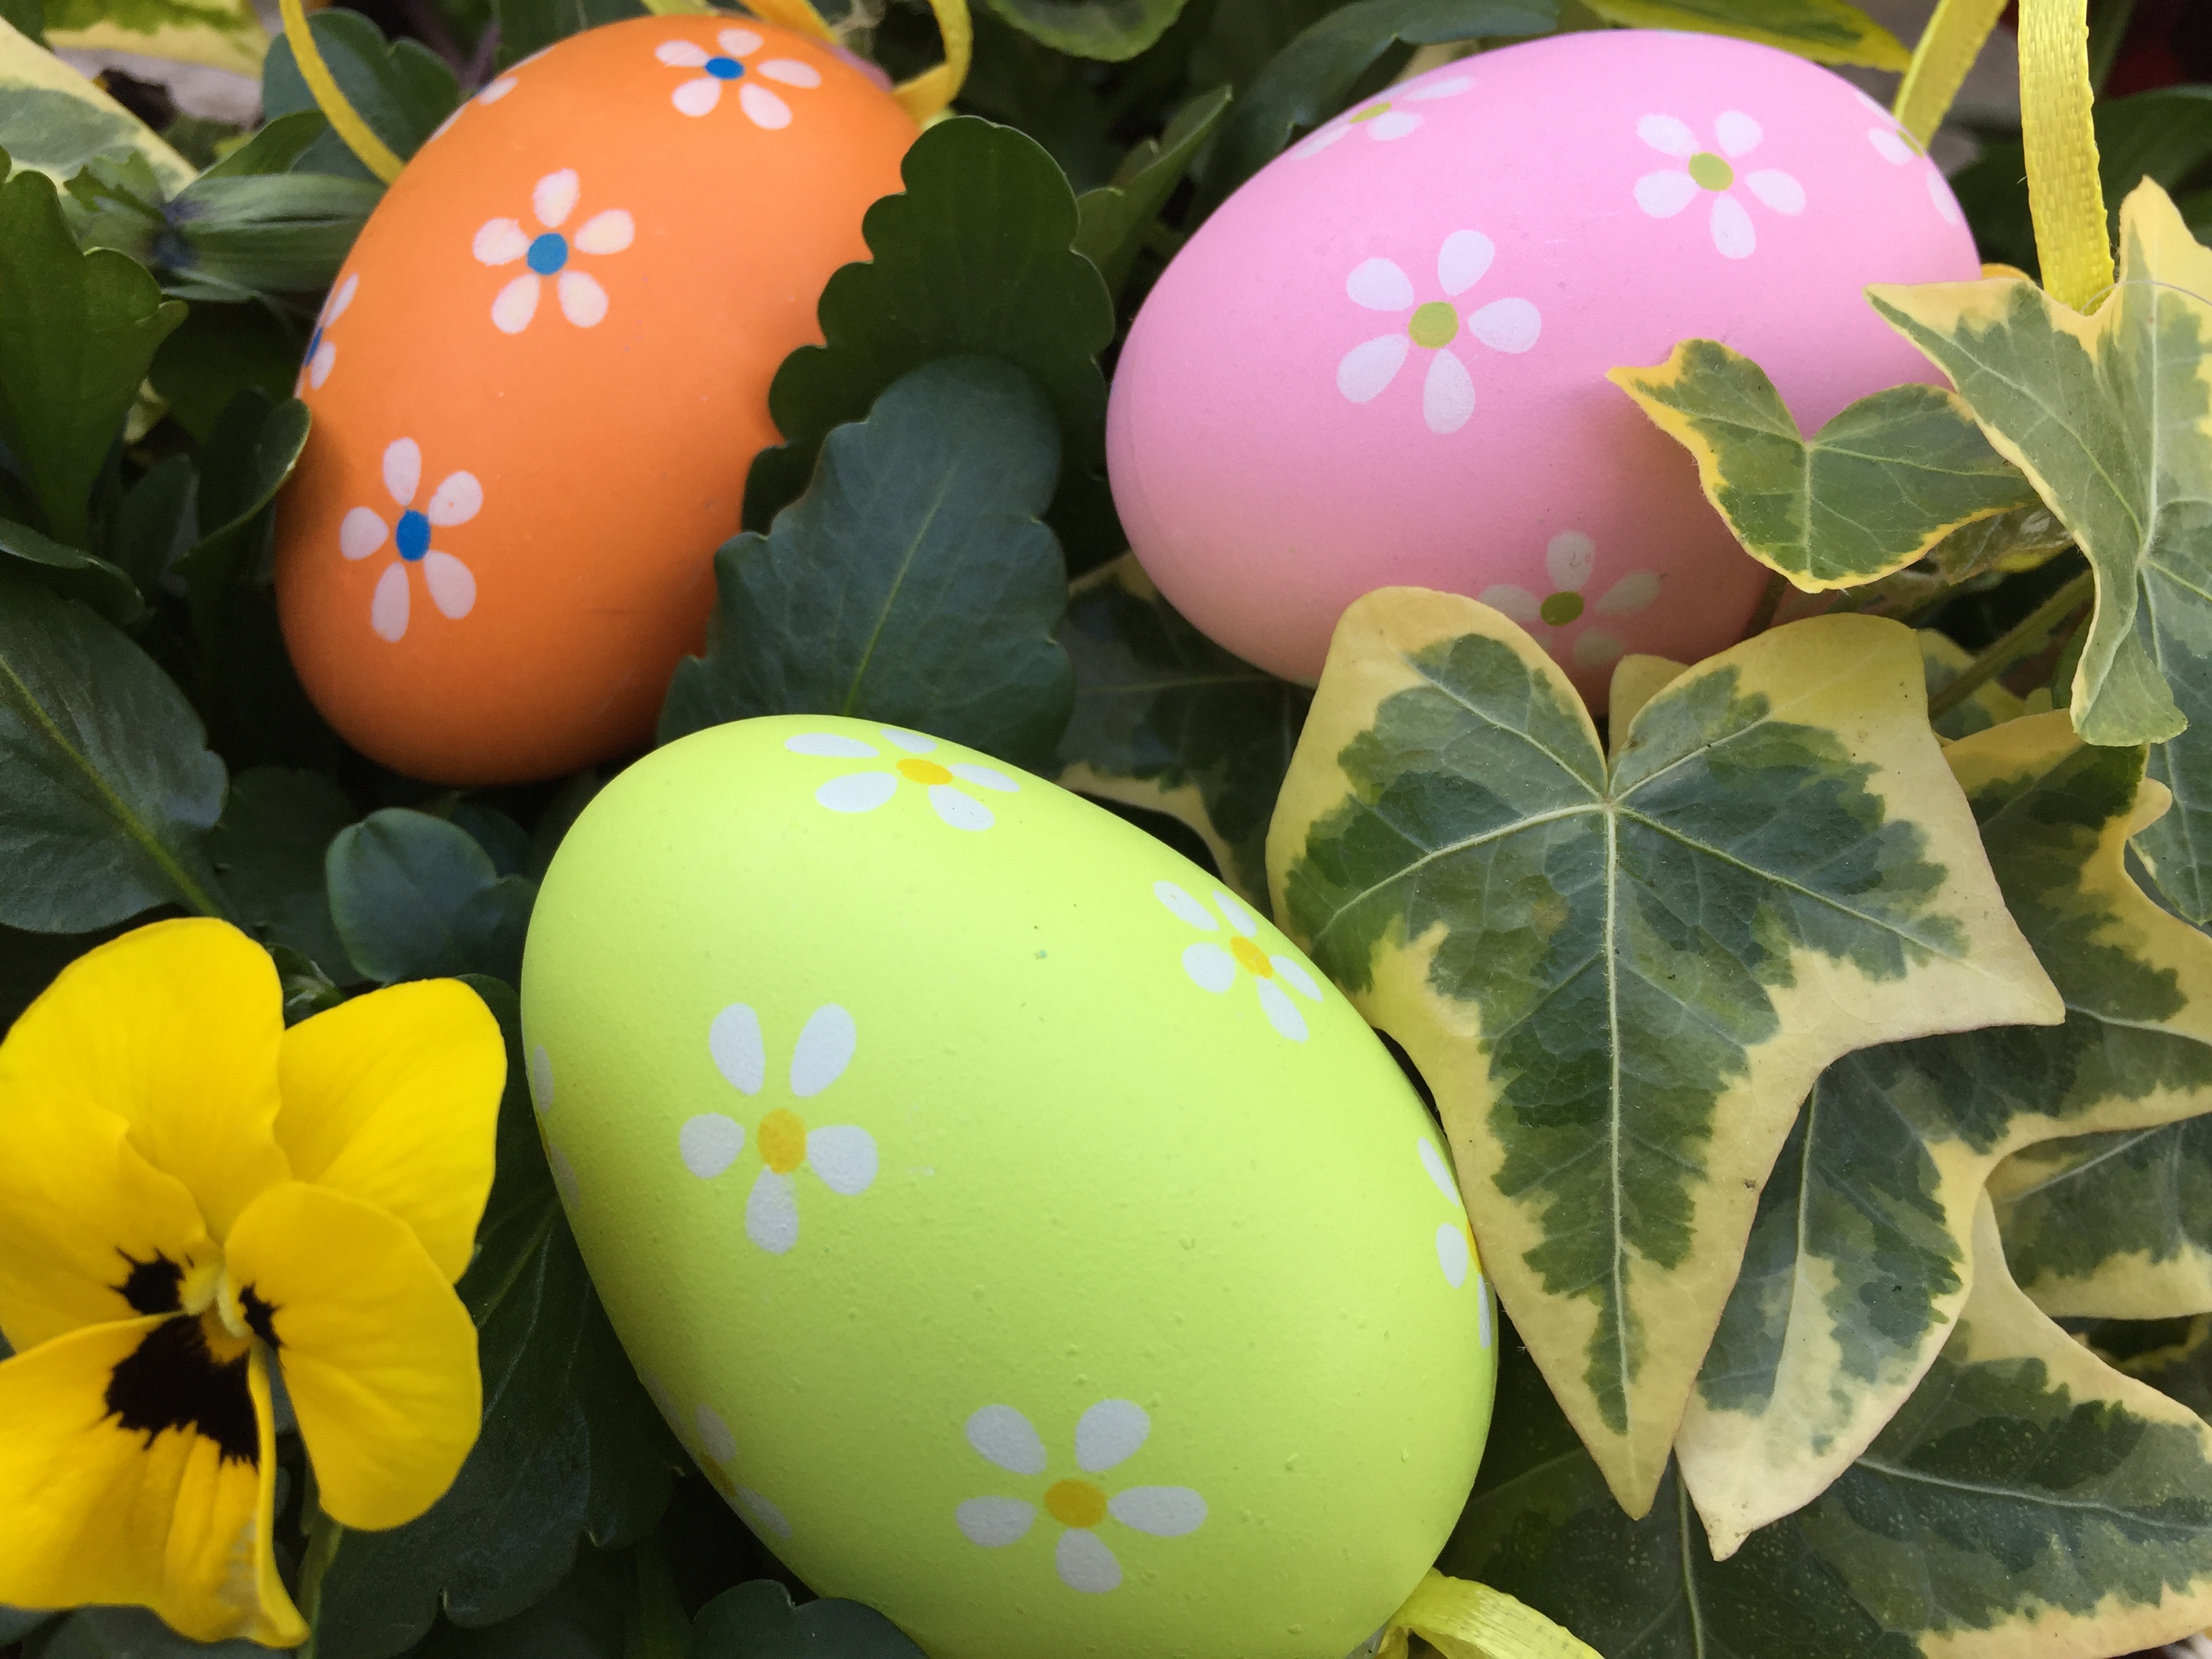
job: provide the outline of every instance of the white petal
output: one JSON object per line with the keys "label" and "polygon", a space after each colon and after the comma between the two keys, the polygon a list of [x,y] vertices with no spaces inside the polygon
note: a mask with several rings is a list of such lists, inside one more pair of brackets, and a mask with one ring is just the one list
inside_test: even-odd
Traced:
{"label": "white petal", "polygon": [[1455,96],[1469,89],[1474,84],[1473,78],[1462,74],[1426,82],[1411,88],[1401,89],[1401,95],[1410,100],[1428,100]]}
{"label": "white petal", "polygon": [[1646,215],[1659,218],[1671,217],[1681,211],[1701,192],[1699,185],[1685,172],[1657,172],[1639,177],[1634,188],[1635,199]]}
{"label": "white petal", "polygon": [[1278,977],[1290,985],[1302,995],[1316,1001],[1322,1000],[1322,994],[1318,984],[1303,965],[1289,957],[1279,954],[1269,957],[1269,962]]}
{"label": "white petal", "polygon": [[814,793],[817,803],[834,811],[850,814],[865,813],[879,808],[892,797],[897,787],[897,776],[887,771],[868,771],[842,775],[823,784]]}
{"label": "white petal", "polygon": [[780,1509],[763,1495],[750,1488],[738,1486],[732,1489],[738,1505],[749,1521],[754,1523],[757,1530],[763,1530],[779,1539],[788,1540],[793,1535],[793,1527]]}
{"label": "white petal", "polygon": [[738,1449],[732,1431],[719,1413],[708,1406],[702,1404],[695,1411],[695,1423],[701,1446],[714,1461],[726,1462],[735,1458]]}
{"label": "white petal", "polygon": [[927,736],[902,729],[885,726],[878,728],[881,736],[887,741],[908,753],[925,754],[933,751],[939,745],[935,740]]}
{"label": "white petal", "polygon": [[732,27],[719,31],[717,40],[724,53],[733,58],[742,58],[759,50],[763,43],[762,36],[749,29]]}
{"label": "white petal", "polygon": [[1086,1593],[1099,1594],[1113,1591],[1121,1582],[1121,1571],[1110,1549],[1091,1531],[1072,1528],[1063,1533],[1055,1548],[1055,1566],[1062,1581],[1072,1589]]}
{"label": "white petal", "polygon": [[748,82],[739,88],[738,100],[741,109],[756,125],[765,130],[779,130],[789,126],[792,118],[790,108],[781,97],[758,83]]}
{"label": "white petal", "polygon": [[624,210],[609,210],[592,216],[580,227],[573,239],[574,246],[583,252],[599,255],[611,254],[627,249],[634,241],[635,229],[632,216]]}
{"label": "white petal", "polygon": [[1375,398],[1391,383],[1411,348],[1408,336],[1401,331],[1369,340],[1349,351],[1341,361],[1337,373],[1337,385],[1343,396],[1355,404],[1364,404]]}
{"label": "white petal", "polygon": [[797,1243],[799,1219],[793,1185],[787,1177],[765,1167],[759,1173],[748,1198],[745,1218],[746,1236],[758,1247],[773,1254],[786,1254]]}
{"label": "white petal", "polygon": [[1188,977],[1201,988],[1218,994],[1225,992],[1235,981],[1237,972],[1234,958],[1220,946],[1208,943],[1197,943],[1188,946],[1182,954],[1182,963]]}
{"label": "white petal", "polygon": [[443,527],[460,525],[474,518],[481,509],[483,497],[481,484],[472,473],[459,470],[447,477],[434,491],[426,508],[426,515],[433,525]]}
{"label": "white petal", "polygon": [[857,1028],[852,1015],[843,1006],[832,1003],[817,1007],[808,1018],[795,1046],[789,1073],[789,1085],[793,1095],[805,1099],[817,1095],[835,1083],[848,1066],[857,1047]]}
{"label": "white petal", "polygon": [[968,1500],[957,1506],[956,1522],[962,1533],[971,1542],[986,1548],[1003,1547],[1024,1537],[1035,1521],[1036,1511],[1030,1504],[1013,1498],[986,1497]]}
{"label": "white petal", "polygon": [[1546,571],[1555,588],[1579,592],[1593,574],[1596,550],[1593,538],[1582,532],[1568,530],[1552,537],[1547,545]]}
{"label": "white petal", "polygon": [[404,562],[393,562],[386,568],[377,585],[372,599],[371,617],[373,631],[387,641],[396,642],[405,635],[410,605],[409,584]]}
{"label": "white petal", "polygon": [[1648,146],[1663,154],[1678,158],[1686,158],[1697,152],[1699,147],[1694,134],[1686,123],[1672,116],[1662,115],[1645,115],[1637,124],[1638,137]]}
{"label": "white petal", "polygon": [[428,551],[422,562],[426,587],[436,608],[448,619],[459,620],[471,612],[477,598],[477,585],[472,574],[459,559],[434,549]]}
{"label": "white petal", "polygon": [[1109,1498],[1109,1511],[1115,1520],[1138,1531],[1158,1536],[1182,1536],[1196,1529],[1206,1518],[1206,1508],[1201,1495],[1190,1488],[1167,1486],[1144,1486],[1128,1489]]}
{"label": "white petal", "polygon": [[1940,215],[1946,222],[1954,226],[1963,225],[1965,222],[1963,213],[1947,180],[1939,170],[1931,166],[1926,171],[1924,176],[1927,191]]}
{"label": "white petal", "polygon": [[1444,1278],[1455,1289],[1464,1285],[1471,1263],[1471,1255],[1466,1234],[1457,1224],[1448,1223],[1438,1224],[1435,1237],[1437,1254]]}
{"label": "white petal", "polygon": [[1432,432],[1444,435],[1460,429],[1472,417],[1477,400],[1474,383],[1463,364],[1449,349],[1439,349],[1433,354],[1424,385],[1423,410],[1425,422]]}
{"label": "white petal", "polygon": [[1540,313],[1532,301],[1513,296],[1496,301],[1478,309],[1466,319],[1470,331],[1486,346],[1499,351],[1516,355],[1527,351],[1537,343],[1541,329]]}
{"label": "white petal", "polygon": [[796,60],[779,58],[763,61],[758,67],[759,73],[768,78],[786,85],[805,88],[818,87],[821,83],[821,75],[812,65]]}
{"label": "white petal", "polygon": [[708,76],[679,83],[672,94],[672,102],[679,112],[692,117],[702,117],[712,112],[719,103],[722,82]]}
{"label": "white petal", "polygon": [[476,95],[475,101],[481,105],[489,106],[498,102],[515,89],[519,82],[513,75],[499,76],[483,87]]}
{"label": "white petal", "polygon": [[560,1148],[549,1141],[546,1147],[549,1165],[557,1193],[572,1218],[580,1203],[577,1178],[572,1164]]}
{"label": "white petal", "polygon": [[1897,130],[1888,125],[1868,130],[1867,137],[1873,148],[1884,161],[1895,167],[1908,164],[1914,157],[1914,150]]}
{"label": "white petal", "polygon": [[472,244],[473,256],[486,265],[498,266],[521,258],[527,252],[531,240],[518,222],[510,218],[495,218],[488,222],[476,233]]}
{"label": "white petal", "polygon": [[1084,1413],[1077,1425],[1075,1442],[1078,1467],[1088,1473],[1101,1473],[1126,1461],[1143,1445],[1149,1434],[1149,1417],[1140,1406],[1127,1400],[1107,1400],[1097,1402]]}
{"label": "white petal", "polygon": [[1441,1193],[1457,1209],[1462,1203],[1455,1176],[1442,1151],[1426,1136],[1417,1138],[1417,1148],[1425,1170]]}
{"label": "white petal", "polygon": [[703,66],[710,55],[704,48],[690,40],[672,40],[662,43],[655,51],[655,58],[665,65],[681,68],[696,68]]}
{"label": "white petal", "polygon": [[349,510],[342,520],[339,538],[341,553],[346,559],[356,561],[372,555],[383,545],[388,532],[386,523],[374,511],[364,507],[356,507]]}
{"label": "white petal", "polygon": [[1620,579],[1610,586],[1594,608],[1596,614],[1613,616],[1632,615],[1649,606],[1659,595],[1662,580],[1656,573],[1646,570],[1632,573]]}
{"label": "white petal", "polygon": [[855,758],[873,758],[879,752],[870,744],[846,735],[823,732],[799,734],[786,740],[784,746],[790,752],[819,757]]}
{"label": "white petal", "polygon": [[1308,1036],[1308,1029],[1304,1017],[1280,987],[1267,980],[1256,981],[1259,1000],[1269,1024],[1279,1034],[1293,1042],[1304,1042]]}
{"label": "white petal", "polygon": [[410,506],[419,486],[421,470],[421,452],[414,440],[402,437],[388,446],[382,459],[382,476],[386,489],[394,501],[403,507]]}
{"label": "white petal", "polygon": [[527,1063],[527,1079],[534,1108],[540,1115],[550,1110],[554,1102],[555,1081],[550,1056],[544,1044],[537,1044],[532,1049]]}
{"label": "white petal", "polygon": [[1577,665],[1591,669],[1603,668],[1615,662],[1626,653],[1626,644],[1620,637],[1602,629],[1590,629],[1585,630],[1577,641],[1572,652],[1573,659]]}
{"label": "white petal", "polygon": [[1763,132],[1757,120],[1740,111],[1727,111],[1719,115],[1716,121],[1716,132],[1721,149],[1729,157],[1741,157],[1757,147],[1763,138]]}
{"label": "white petal", "polygon": [[1477,282],[1488,270],[1495,256],[1495,246],[1490,239],[1478,232],[1462,229],[1449,234],[1441,246],[1437,264],[1439,284],[1449,296],[1459,295]]}
{"label": "white petal", "polygon": [[318,344],[307,365],[307,377],[310,386],[318,389],[325,383],[334,365],[337,354],[335,342],[325,337]]}
{"label": "white petal", "polygon": [[1244,939],[1255,938],[1258,926],[1257,920],[1238,899],[1218,887],[1212,890],[1212,897],[1233,929]]}
{"label": "white petal", "polygon": [[746,1097],[757,1094],[763,1085],[765,1073],[765,1051],[762,1030],[756,1010],[747,1005],[735,1002],[721,1010],[710,1024],[708,1041],[710,1054],[723,1078]]}
{"label": "white petal", "polygon": [[1485,589],[1478,597],[1480,601],[1525,626],[1534,626],[1540,621],[1540,601],[1525,588],[1511,585],[1497,585]]}
{"label": "white petal", "polygon": [[1012,779],[993,769],[966,763],[955,763],[948,768],[955,776],[973,786],[998,793],[1018,793],[1018,785]]}
{"label": "white petal", "polygon": [[574,210],[580,195],[579,175],[574,168],[564,168],[540,178],[532,191],[532,210],[539,222],[548,229],[557,229]]}
{"label": "white petal", "polygon": [[1008,1472],[1029,1476],[1042,1474],[1047,1467],[1047,1454],[1036,1429],[1023,1413],[1008,1405],[989,1405],[975,1412],[965,1424],[965,1436],[971,1447],[987,1461]]}
{"label": "white petal", "polygon": [[1748,187],[1757,198],[1771,209],[1786,216],[1796,216],[1803,211],[1807,200],[1803,187],[1791,174],[1777,170],[1760,170],[1750,173],[1745,180]]}
{"label": "white petal", "polygon": [[1475,1280],[1479,1310],[1479,1341],[1481,1347],[1486,1350],[1492,1346],[1493,1340],[1493,1313],[1491,1297],[1478,1272]]}
{"label": "white petal", "polygon": [[532,319],[539,298],[540,279],[535,273],[519,276],[502,287],[493,303],[491,315],[496,327],[510,335],[521,332]]}
{"label": "white petal", "polygon": [[684,1123],[679,1132],[679,1152],[687,1170],[702,1180],[712,1180],[727,1170],[741,1153],[745,1133],[743,1127],[724,1114],[711,1113],[695,1115]]}
{"label": "white petal", "polygon": [[1711,231],[1716,248],[1727,258],[1740,258],[1749,257],[1756,249],[1756,232],[1747,210],[1731,195],[1716,195],[1711,215]]}
{"label": "white petal", "polygon": [[358,274],[349,275],[333,292],[326,304],[321,325],[326,328],[345,313],[354,301],[360,282]]}
{"label": "white petal", "polygon": [[1391,141],[1408,136],[1423,125],[1423,117],[1412,112],[1395,109],[1361,125],[1370,137],[1377,141]]}
{"label": "white petal", "polygon": [[1302,158],[1318,154],[1337,143],[1347,135],[1350,130],[1349,123],[1340,118],[1317,130],[1294,147],[1291,153],[1295,157]]}
{"label": "white petal", "polygon": [[1218,932],[1218,924],[1204,905],[1186,890],[1171,881],[1159,880],[1153,884],[1152,890],[1156,897],[1170,913],[1187,924],[1206,932]]}
{"label": "white petal", "polygon": [[806,1138],[806,1157],[808,1164],[833,1191],[851,1196],[866,1191],[876,1177],[878,1165],[876,1144],[868,1132],[854,1126],[832,1126],[810,1132]]}
{"label": "white petal", "polygon": [[1357,303],[1373,311],[1393,312],[1410,309],[1415,302],[1414,290],[1407,275],[1392,261],[1378,258],[1365,260],[1353,269],[1346,281],[1346,294]]}
{"label": "white petal", "polygon": [[562,271],[556,278],[556,289],[562,311],[569,322],[580,327],[593,327],[605,317],[609,300],[602,285],[589,274],[571,269]]}
{"label": "white petal", "polygon": [[990,829],[995,821],[994,816],[988,807],[957,789],[946,785],[933,785],[927,790],[927,799],[939,817],[950,827],[965,831],[978,832]]}

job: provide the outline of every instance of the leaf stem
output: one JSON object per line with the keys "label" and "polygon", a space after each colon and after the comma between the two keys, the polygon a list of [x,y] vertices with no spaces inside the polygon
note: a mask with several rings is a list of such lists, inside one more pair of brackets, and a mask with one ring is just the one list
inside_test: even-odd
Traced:
{"label": "leaf stem", "polygon": [[1747,640],[1765,631],[1771,625],[1787,590],[1787,580],[1780,571],[1771,572],[1759,599],[1750,617],[1741,637]]}
{"label": "leaf stem", "polygon": [[1987,683],[2044,647],[2063,621],[2094,595],[2094,571],[2085,570],[2059,589],[2028,616],[1982,652],[1978,656],[1929,700],[1928,713],[1931,721],[1956,707]]}

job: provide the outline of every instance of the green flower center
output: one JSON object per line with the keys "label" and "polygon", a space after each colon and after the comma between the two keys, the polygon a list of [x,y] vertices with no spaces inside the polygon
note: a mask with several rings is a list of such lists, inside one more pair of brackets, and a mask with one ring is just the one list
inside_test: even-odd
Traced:
{"label": "green flower center", "polygon": [[1717,192],[1727,189],[1734,183],[1735,174],[1732,167],[1723,157],[1711,152],[1698,152],[1690,157],[1687,165],[1688,171],[1694,182],[1706,190]]}
{"label": "green flower center", "polygon": [[1431,301],[1420,305],[1413,313],[1408,326],[1409,334],[1416,344],[1427,349],[1437,349],[1448,344],[1455,338],[1459,328],[1459,319],[1453,307],[1443,301]]}
{"label": "green flower center", "polygon": [[1545,623],[1556,627],[1571,623],[1581,615],[1584,608],[1584,602],[1581,595],[1573,592],[1561,591],[1552,593],[1542,601],[1540,607],[1540,616]]}
{"label": "green flower center", "polygon": [[1388,101],[1382,101],[1370,106],[1361,110],[1350,118],[1352,125],[1373,119],[1388,112],[1391,106]]}

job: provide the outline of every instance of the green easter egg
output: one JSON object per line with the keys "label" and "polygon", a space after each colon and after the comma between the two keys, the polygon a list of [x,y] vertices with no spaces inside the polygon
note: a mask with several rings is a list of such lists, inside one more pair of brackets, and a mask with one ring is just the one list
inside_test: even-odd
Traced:
{"label": "green easter egg", "polygon": [[529,935],[521,997],[533,1095],[577,1238],[623,1341],[674,1430],[757,1534],[815,1590],[881,1609],[935,1659],[1341,1659],[1389,1618],[1430,1566],[1467,1498],[1487,1427],[1494,1374],[1490,1302],[1439,1133],[1380,1041],[1290,943],[1195,864],[1086,800],[955,744],[848,719],[760,718],[696,732],[623,772],[571,829],[544,882]]}

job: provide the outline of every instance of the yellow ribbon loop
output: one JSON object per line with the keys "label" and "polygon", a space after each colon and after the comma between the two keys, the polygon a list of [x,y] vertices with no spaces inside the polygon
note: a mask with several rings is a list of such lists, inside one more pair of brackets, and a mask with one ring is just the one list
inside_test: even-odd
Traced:
{"label": "yellow ribbon loop", "polygon": [[1956,98],[1965,79],[2005,8],[2008,0],[1942,0],[1920,36],[1893,109],[1900,125],[1924,149],[1929,144]]}
{"label": "yellow ribbon loop", "polygon": [[398,178],[404,165],[402,159],[382,141],[343,94],[315,42],[300,0],[280,0],[280,13],[285,35],[312,98],[341,139],[376,178],[388,185]]}
{"label": "yellow ribbon loop", "polygon": [[1395,1616],[1375,1659],[1407,1659],[1410,1634],[1417,1634],[1449,1659],[1603,1659],[1595,1650],[1558,1624],[1507,1594],[1482,1584],[1455,1579],[1431,1570]]}
{"label": "yellow ribbon loop", "polygon": [[2044,287],[2056,300],[2083,314],[2094,311],[2113,286],[2115,273],[2092,112],[2094,92],[2089,72],[2085,0],[2021,0],[2021,64],[2022,118],[2031,207]]}

